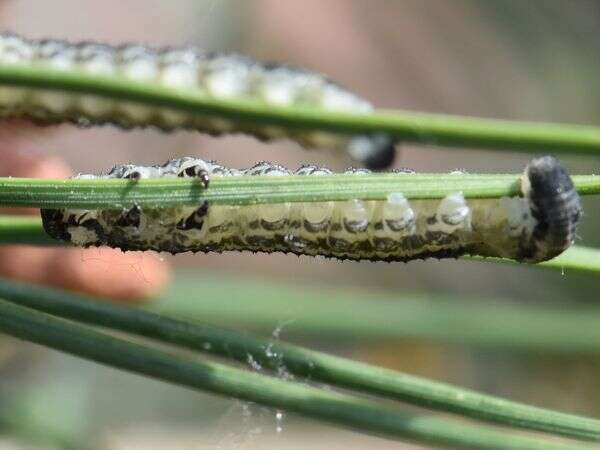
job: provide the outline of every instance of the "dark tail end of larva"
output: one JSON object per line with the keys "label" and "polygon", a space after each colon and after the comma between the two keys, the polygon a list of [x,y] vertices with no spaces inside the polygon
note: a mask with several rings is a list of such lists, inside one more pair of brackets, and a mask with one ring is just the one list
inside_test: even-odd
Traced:
{"label": "dark tail end of larva", "polygon": [[522,242],[520,259],[529,262],[539,262],[551,259],[563,252],[573,243],[576,235],[576,228],[582,213],[580,199],[570,176],[557,159],[551,156],[545,156],[532,160],[527,166],[522,177],[522,191],[524,196],[529,202],[532,216],[535,220],[535,224],[529,237]]}
{"label": "dark tail end of larva", "polygon": [[349,142],[347,150],[351,158],[365,167],[371,170],[377,171],[386,169],[390,167],[394,161],[396,154],[396,140],[387,134],[381,133],[370,135],[363,135],[355,137]]}
{"label": "dark tail end of larva", "polygon": [[63,215],[61,210],[53,209],[41,209],[41,215],[43,227],[47,234],[53,238],[62,241],[70,241],[70,234],[68,233],[66,224],[62,221]]}

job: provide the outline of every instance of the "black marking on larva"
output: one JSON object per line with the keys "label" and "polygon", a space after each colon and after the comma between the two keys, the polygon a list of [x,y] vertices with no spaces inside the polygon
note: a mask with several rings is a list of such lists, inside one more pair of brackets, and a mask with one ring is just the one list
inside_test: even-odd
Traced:
{"label": "black marking on larva", "polygon": [[356,234],[365,232],[369,226],[369,222],[367,219],[361,220],[351,220],[343,219],[344,229],[351,234]]}
{"label": "black marking on larva", "polygon": [[140,172],[135,170],[133,170],[125,175],[123,178],[135,180],[137,180],[141,179],[142,176]]}
{"label": "black marking on larva", "polygon": [[403,167],[399,168],[395,168],[391,170],[392,173],[410,174],[414,174],[417,172],[414,170],[409,168]]}
{"label": "black marking on larva", "polygon": [[460,215],[454,214],[442,214],[441,217],[442,222],[448,225],[453,226],[459,225],[463,220]]}
{"label": "black marking on larva", "polygon": [[[339,202],[318,202],[318,210],[310,211],[311,203],[290,203],[284,209],[270,210],[271,205],[253,205],[229,207],[204,203],[196,208],[185,206],[163,209],[132,209],[125,214],[119,211],[41,210],[44,227],[52,237],[69,241],[73,239],[82,246],[106,244],[127,250],[156,250],[177,253],[186,251],[201,252],[245,251],[280,252],[343,259],[381,261],[402,261],[430,257],[455,257],[465,254],[505,257],[532,262],[538,262],[551,258],[569,246],[573,239],[581,211],[579,200],[568,175],[552,157],[532,160],[521,179],[522,197],[482,200],[463,200],[461,193],[452,193],[442,200],[424,200],[408,201],[399,192],[391,193],[387,200],[374,201],[358,200]],[[137,170],[143,178],[162,177],[175,177],[188,166],[199,166],[211,176],[232,176],[252,174],[256,176],[287,175],[290,171],[280,166],[263,162],[244,170],[226,169],[214,163],[190,158],[180,158],[159,166],[144,167],[131,165],[118,166],[102,178],[122,178]],[[297,170],[306,177],[329,173],[326,169],[306,166]],[[309,222],[307,214],[317,218],[326,208],[328,217],[318,223]],[[148,225],[142,230],[136,228],[138,212]],[[363,169],[353,169],[345,173],[370,173]],[[96,233],[76,232],[78,226]],[[368,219],[362,220],[362,207]],[[398,209],[398,199],[402,199],[402,208]]]}
{"label": "black marking on larva", "polygon": [[189,177],[198,178],[201,182],[204,188],[208,188],[209,184],[209,175],[207,170],[203,167],[198,164],[190,166],[178,173],[178,177]]}
{"label": "black marking on larva", "polygon": [[284,176],[292,173],[286,168],[277,164],[274,164],[267,161],[260,161],[250,168],[245,171],[245,175],[258,176],[273,175]]}
{"label": "black marking on larva", "polygon": [[266,230],[271,231],[277,231],[283,229],[288,223],[287,219],[283,219],[276,221],[269,221],[262,219],[261,218],[260,223],[261,227]]}
{"label": "black marking on larva", "polygon": [[346,169],[345,173],[350,174],[367,174],[371,173],[371,170],[366,168],[355,167],[351,167],[347,169]]}
{"label": "black marking on larva", "polygon": [[203,227],[204,223],[204,219],[207,215],[209,210],[209,203],[205,200],[200,207],[195,210],[192,214],[185,218],[183,218],[177,223],[176,228],[179,230],[185,231],[195,229],[200,231]]}
{"label": "black marking on larva", "polygon": [[132,226],[138,228],[140,227],[142,212],[141,208],[137,205],[125,211],[122,215],[116,222],[117,226],[124,227]]}
{"label": "black marking on larva", "polygon": [[[47,39],[42,41],[29,40],[12,34],[0,34],[0,65],[10,64],[46,66],[52,69],[153,83],[177,90],[189,90],[213,98],[252,100],[274,106],[300,106],[321,110],[368,114],[374,110],[371,104],[321,74],[283,64],[261,63],[243,55],[208,53],[192,48],[149,48],[133,44],[115,47],[91,42],[71,43],[67,41]],[[70,122],[80,126],[111,124],[125,129],[153,127],[166,132],[182,129],[191,129],[217,136],[232,133],[246,133],[267,141],[286,137],[310,148],[325,148],[344,150],[362,164],[376,170],[388,167],[395,157],[395,139],[388,134],[378,133],[371,135],[349,135],[313,130],[295,130],[257,123],[238,122],[211,116],[199,116],[158,106],[139,105],[123,99],[102,99],[89,94],[52,92],[50,97],[46,95],[49,91],[19,87],[12,93],[19,93],[0,106],[2,116],[27,118],[38,124]]]}
{"label": "black marking on larva", "polygon": [[[389,229],[393,231],[398,232],[405,230],[410,227],[414,225],[414,219],[408,221],[404,220],[397,220],[385,219],[385,223]],[[379,230],[383,229],[383,224],[379,222],[376,226],[376,229]]]}
{"label": "black marking on larva", "polygon": [[80,226],[94,232],[96,235],[96,241],[91,245],[103,245],[107,243],[106,235],[102,226],[96,219],[90,218],[80,222],[78,226]]}
{"label": "black marking on larva", "polygon": [[119,165],[115,166],[108,172],[108,176],[112,178],[122,178],[127,179],[138,180],[143,177],[138,166],[131,164],[127,164],[123,165]]}
{"label": "black marking on larva", "polygon": [[333,232],[338,232],[342,230],[342,225],[336,222],[334,222],[334,223],[330,225],[330,230]]}
{"label": "black marking on larva", "polygon": [[256,219],[257,220],[253,220],[247,223],[247,228],[250,230],[256,230],[260,229],[260,220]]}
{"label": "black marking on larva", "polygon": [[82,214],[69,214],[66,223],[66,231],[68,234],[68,227],[81,227],[94,232],[96,237],[95,243],[101,244],[105,242],[105,235],[104,230],[98,221],[98,220],[93,217],[91,217],[91,213],[89,211]]}
{"label": "black marking on larva", "polygon": [[83,216],[77,217],[77,216],[73,214],[69,214],[67,219],[66,222],[68,226],[79,226],[81,225],[81,221],[80,218],[86,216],[84,215],[90,214],[87,212],[82,215]]}
{"label": "black marking on larva", "polygon": [[329,169],[310,164],[311,165],[302,165],[295,173],[295,175],[330,175],[334,173]]}
{"label": "black marking on larva", "polygon": [[197,217],[193,214],[186,218],[182,218],[176,225],[177,230],[187,231],[195,229],[197,230],[201,230],[205,222],[201,220],[197,220]]}
{"label": "black marking on larva", "polygon": [[325,231],[329,226],[329,220],[327,219],[317,223],[309,221],[305,219],[301,222],[306,230],[312,233],[317,233]]}

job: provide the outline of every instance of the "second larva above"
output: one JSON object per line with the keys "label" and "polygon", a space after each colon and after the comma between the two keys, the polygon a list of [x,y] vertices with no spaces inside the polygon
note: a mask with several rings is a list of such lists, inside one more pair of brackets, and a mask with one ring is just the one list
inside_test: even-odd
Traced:
{"label": "second larva above", "polygon": [[[11,34],[0,35],[0,65],[33,65],[53,70],[154,84],[182,91],[191,95],[224,100],[249,100],[277,107],[299,107],[316,110],[366,114],[374,110],[370,103],[318,73],[281,64],[266,64],[241,55],[206,53],[194,48],[153,48],[136,45],[112,46],[91,42],[73,43],[57,40],[30,40]],[[215,135],[231,133],[247,133],[263,140],[289,138],[308,148],[344,150],[355,160],[372,169],[386,168],[395,156],[395,141],[382,132],[369,135],[347,135],[321,131],[262,124],[250,121],[238,121],[212,114],[201,115],[178,111],[162,106],[149,106],[119,99],[108,99],[96,95],[7,86],[0,88],[0,117],[24,117],[47,123],[67,121],[89,125],[108,123],[125,128],[153,126],[165,131],[180,129],[192,129]]]}

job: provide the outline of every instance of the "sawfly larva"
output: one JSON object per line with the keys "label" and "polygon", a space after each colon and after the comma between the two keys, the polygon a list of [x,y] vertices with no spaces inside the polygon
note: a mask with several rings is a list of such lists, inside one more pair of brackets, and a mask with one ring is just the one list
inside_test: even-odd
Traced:
{"label": "sawfly larva", "polygon": [[[0,38],[0,65],[36,66],[54,70],[85,74],[159,85],[192,95],[225,100],[250,100],[273,106],[310,108],[320,110],[367,114],[374,110],[370,103],[336,84],[320,74],[284,65],[260,63],[242,55],[206,53],[194,48],[149,48],[137,45],[114,47],[102,44],[85,42],[75,44],[58,40],[28,40],[12,34],[2,34]],[[79,93],[9,86],[0,86],[0,116],[29,118],[39,123],[73,122],[81,125],[111,124],[127,129],[137,127],[153,126],[165,131],[180,129],[196,130],[215,135],[240,132],[249,134],[263,140],[289,138],[308,148],[327,148],[346,151],[355,160],[373,169],[386,168],[392,161],[395,154],[394,140],[385,134],[351,136],[316,130],[289,129],[281,126],[236,121],[218,116],[192,114],[167,108]]]}
{"label": "sawfly larva", "polygon": [[[295,253],[299,255],[322,256],[341,259],[383,261],[406,261],[431,257],[456,257],[465,254],[508,258],[520,261],[536,263],[556,257],[572,244],[581,212],[580,200],[569,175],[555,158],[547,156],[535,159],[528,164],[520,180],[520,196],[483,199],[465,199],[462,192],[454,192],[441,199],[409,200],[400,192],[390,192],[385,200],[361,200],[310,202],[294,202],[237,206],[203,203],[198,205],[143,209],[137,206],[123,210],[42,209],[44,228],[52,237],[85,247],[106,245],[127,250],[153,250],[173,253],[238,251]],[[288,176],[293,173],[285,168],[264,161],[249,169],[241,170],[232,169],[199,159],[187,157],[173,160],[161,166],[121,165],[105,175],[79,175],[80,178],[123,178],[138,179],[162,177],[196,177],[207,187],[210,178],[246,175],[259,176]],[[328,169],[304,165],[293,174],[311,177],[332,174]],[[365,169],[354,169],[345,173],[366,173]],[[408,173],[398,172],[397,177],[412,176]]]}

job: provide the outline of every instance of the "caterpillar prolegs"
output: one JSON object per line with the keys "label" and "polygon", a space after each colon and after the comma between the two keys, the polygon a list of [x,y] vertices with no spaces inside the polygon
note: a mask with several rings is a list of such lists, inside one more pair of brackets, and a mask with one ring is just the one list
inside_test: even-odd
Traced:
{"label": "caterpillar prolegs", "polygon": [[[76,44],[57,40],[32,41],[12,34],[0,35],[0,65],[33,65],[59,71],[64,71],[150,83],[211,98],[235,100],[240,99],[252,100],[274,106],[300,106],[308,108],[364,114],[374,110],[370,103],[336,84],[320,74],[284,65],[260,63],[244,56],[206,53],[194,48],[174,49],[170,48],[154,49],[136,45],[113,47],[102,44],[86,42]],[[249,134],[263,140],[289,138],[308,148],[326,148],[346,150],[353,159],[370,168],[377,169],[388,167],[395,155],[394,141],[385,134],[350,136],[319,131],[292,130],[276,126],[242,123],[219,117],[193,115],[156,106],[148,106],[121,100],[114,100],[91,95],[19,87],[3,86],[0,90],[0,116],[29,118],[42,123],[71,122],[88,125],[109,123],[127,129],[137,127],[153,126],[165,131],[180,129],[192,129],[215,135],[240,132]]]}
{"label": "caterpillar prolegs", "polygon": [[[53,237],[84,247],[106,245],[127,250],[153,250],[177,253],[189,251],[198,252],[250,251],[257,252],[288,252],[296,254],[358,260],[406,261],[430,257],[445,258],[467,254],[511,258],[519,261],[538,262],[553,258],[569,247],[573,240],[581,211],[580,200],[570,177],[555,158],[547,156],[532,160],[527,166],[520,180],[521,196],[492,199],[466,199],[461,192],[451,193],[442,199],[409,200],[400,192],[391,192],[385,200],[375,201],[354,200],[339,202],[284,203],[236,206],[204,203],[194,206],[182,206],[160,209],[92,210],[42,209],[44,229]],[[198,159],[188,157],[172,160],[161,166],[118,165],[106,175],[78,175],[84,178],[112,178],[199,177],[207,187],[209,178],[245,175],[262,176],[288,176],[292,172],[278,165],[262,162],[249,169],[241,170],[232,169]],[[309,177],[332,174],[330,170],[313,166],[303,166],[293,174]],[[366,173],[365,169],[353,169],[345,173]],[[397,177],[412,176],[405,172],[398,172]]]}

